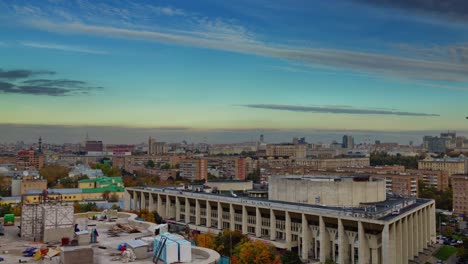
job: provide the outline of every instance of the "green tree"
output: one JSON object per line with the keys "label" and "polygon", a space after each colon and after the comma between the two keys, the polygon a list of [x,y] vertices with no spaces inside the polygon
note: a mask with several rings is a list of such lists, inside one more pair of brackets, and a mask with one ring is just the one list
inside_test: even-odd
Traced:
{"label": "green tree", "polygon": [[296,252],[287,250],[281,257],[281,263],[284,264],[298,264],[302,263],[302,262],[299,256]]}
{"label": "green tree", "polygon": [[226,256],[230,256],[237,245],[242,241],[248,239],[245,235],[238,231],[232,231],[228,229],[225,229],[217,235],[215,241],[216,246],[217,250],[221,255]]}
{"label": "green tree", "polygon": [[154,217],[155,223],[159,224],[163,223],[164,220],[163,219],[157,212],[156,210],[152,212],[152,213]]}
{"label": "green tree", "polygon": [[155,166],[155,164],[153,160],[148,160],[146,164],[145,165],[146,168],[154,168]]}
{"label": "green tree", "polygon": [[168,163],[164,163],[166,164],[161,165],[160,169],[165,170],[167,170],[171,168],[171,165]]}

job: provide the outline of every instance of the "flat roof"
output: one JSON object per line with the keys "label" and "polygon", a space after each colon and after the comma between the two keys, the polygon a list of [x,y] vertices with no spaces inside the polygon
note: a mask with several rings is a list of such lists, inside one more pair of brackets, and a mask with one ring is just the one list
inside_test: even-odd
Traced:
{"label": "flat roof", "polygon": [[[377,220],[388,221],[397,217],[402,213],[422,205],[430,203],[434,200],[415,198],[405,198],[397,196],[387,196],[386,200],[381,202],[361,204],[361,207],[343,207],[320,205],[315,205],[298,203],[275,200],[270,200],[265,198],[242,196],[233,197],[230,193],[219,193],[219,194],[195,192],[165,187],[133,187],[125,189],[130,190],[164,192],[168,194],[178,195],[182,195],[195,198],[210,199],[214,199],[218,198],[219,201],[233,202],[258,206],[288,210],[294,210],[307,211],[312,213],[336,215],[337,216],[344,216]],[[396,211],[400,212],[398,214],[391,214]]]}

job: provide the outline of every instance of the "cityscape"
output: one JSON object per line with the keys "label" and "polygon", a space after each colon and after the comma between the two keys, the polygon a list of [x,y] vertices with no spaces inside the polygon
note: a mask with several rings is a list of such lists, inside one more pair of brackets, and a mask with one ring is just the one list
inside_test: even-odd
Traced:
{"label": "cityscape", "polygon": [[0,263],[101,264],[107,263],[282,264],[339,264],[468,263],[468,96],[468,4],[458,0],[432,1],[302,0],[202,1],[130,0],[116,1],[60,0],[38,1],[20,0],[0,1],[0,205]]}

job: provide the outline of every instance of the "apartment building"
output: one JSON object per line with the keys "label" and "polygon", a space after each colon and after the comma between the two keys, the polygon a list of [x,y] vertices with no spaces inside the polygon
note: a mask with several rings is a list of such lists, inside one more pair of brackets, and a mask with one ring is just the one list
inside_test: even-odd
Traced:
{"label": "apartment building", "polygon": [[453,209],[454,213],[460,214],[460,216],[467,216],[468,214],[468,192],[467,194],[468,186],[468,175],[452,175],[451,178],[453,193]]}
{"label": "apartment building", "polygon": [[179,163],[179,167],[180,177],[190,180],[198,180],[207,179],[207,168],[208,168],[206,159],[185,159],[187,160],[183,160]]}
{"label": "apartment building", "polygon": [[460,157],[454,158],[450,158],[448,157],[437,159],[430,157],[425,158],[424,160],[418,161],[418,169],[424,170],[446,171],[449,175],[458,174],[468,174],[468,159],[461,154]]}
{"label": "apartment building", "polygon": [[284,156],[296,158],[305,158],[307,154],[307,144],[298,144],[285,143],[281,144],[267,144],[266,147],[266,156]]}

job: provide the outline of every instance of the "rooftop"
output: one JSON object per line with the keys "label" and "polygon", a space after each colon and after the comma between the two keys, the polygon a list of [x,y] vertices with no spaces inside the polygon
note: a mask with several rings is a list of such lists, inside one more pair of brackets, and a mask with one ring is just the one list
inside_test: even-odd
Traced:
{"label": "rooftop", "polygon": [[386,221],[398,216],[391,213],[403,209],[408,210],[427,203],[431,203],[434,201],[429,199],[409,198],[403,198],[399,196],[387,196],[386,200],[382,202],[361,204],[361,207],[338,207],[308,204],[271,200],[265,198],[251,197],[239,195],[235,198],[229,193],[221,193],[217,194],[196,192],[176,189],[175,187],[134,187],[125,189],[130,190],[137,190],[163,192],[174,195],[205,199],[212,199],[220,201],[240,203],[248,205],[271,207],[287,210],[296,210],[313,213],[322,214],[328,214],[338,216],[344,216],[370,219]]}

